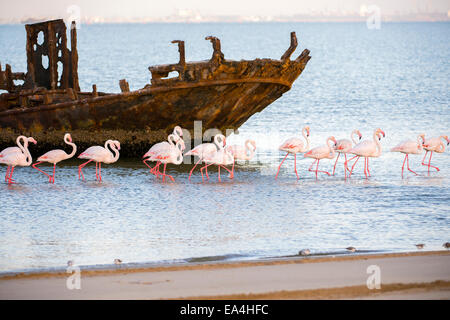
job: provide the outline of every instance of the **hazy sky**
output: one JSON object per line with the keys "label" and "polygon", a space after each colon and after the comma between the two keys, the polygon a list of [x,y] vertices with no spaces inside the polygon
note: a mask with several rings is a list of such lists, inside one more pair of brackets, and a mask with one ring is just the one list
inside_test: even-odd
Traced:
{"label": "hazy sky", "polygon": [[335,11],[339,9],[349,11],[358,11],[360,6],[364,4],[368,5],[373,4],[378,5],[385,14],[390,14],[396,11],[414,13],[418,10],[447,13],[450,8],[450,0],[312,0],[269,0],[223,0],[219,1],[209,0],[100,0],[60,0],[56,1],[44,0],[33,1],[25,0],[0,0],[0,19],[15,19],[30,16],[63,16],[70,5],[78,5],[81,10],[81,16],[121,17],[143,17],[147,16],[154,17],[171,15],[178,9],[190,9],[205,15],[287,15],[307,12],[313,10],[321,11],[326,10]]}

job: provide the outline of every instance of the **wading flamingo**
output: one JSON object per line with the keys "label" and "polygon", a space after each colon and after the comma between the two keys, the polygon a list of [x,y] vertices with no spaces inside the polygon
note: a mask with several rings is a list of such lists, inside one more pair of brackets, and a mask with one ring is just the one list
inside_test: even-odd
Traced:
{"label": "wading flamingo", "polygon": [[[330,173],[326,171],[322,171],[318,170],[319,163],[321,159],[333,159],[335,155],[335,147],[337,142],[335,138],[331,136],[326,139],[326,144],[312,149],[305,153],[304,157],[312,158],[315,159],[308,170],[312,172],[315,172],[316,178],[316,180],[318,176],[318,172],[321,172],[326,174],[330,176],[331,175]],[[317,162],[316,169],[312,170],[313,165]],[[329,146],[329,141],[334,142],[333,146]]]}
{"label": "wading flamingo", "polygon": [[345,160],[344,165],[345,179],[347,176],[347,168],[345,164],[346,164],[347,160],[347,154],[352,147],[352,146],[357,144],[358,143],[354,138],[353,136],[356,135],[360,138],[358,139],[361,140],[362,136],[361,132],[356,129],[352,131],[351,136],[351,140],[347,139],[341,139],[337,140],[337,145],[336,143],[335,151],[339,153],[338,154],[333,168],[333,172],[332,175],[334,176],[337,163],[341,153],[344,154]]}
{"label": "wading flamingo", "polygon": [[[38,162],[32,165],[33,168],[37,170],[46,175],[49,179],[49,183],[55,183],[55,174],[56,164],[64,160],[72,158],[75,154],[77,150],[76,145],[72,141],[71,135],[67,132],[64,136],[64,142],[72,147],[72,151],[69,155],[63,150],[60,149],[52,150],[39,157],[37,160]],[[53,169],[53,175],[51,176],[36,166],[43,162],[47,162],[53,164],[54,168]]]}
{"label": "wading flamingo", "polygon": [[[17,153],[17,152],[21,153],[22,151],[21,147],[23,147],[23,144],[20,143],[21,140],[25,141],[26,140],[35,144],[37,143],[35,139],[32,137],[18,136],[16,140],[16,145],[17,143],[18,147],[8,147],[1,151],[0,154],[0,158],[12,153]],[[11,167],[9,166],[8,165],[7,170],[5,176],[5,182],[9,181],[8,180],[9,171]]]}
{"label": "wading flamingo", "polygon": [[[81,175],[84,181],[84,176],[82,170],[86,165],[92,161],[96,162],[96,179],[100,182],[102,181],[101,170],[101,163],[110,164],[115,162],[119,159],[120,142],[116,140],[107,140],[104,147],[98,146],[94,146],[90,147],[80,154],[77,158],[84,159],[90,159],[84,163],[79,166],[78,172],[79,180]],[[112,152],[108,149],[108,145],[111,148]]]}
{"label": "wading flamingo", "polygon": [[[155,155],[157,150],[163,146],[169,147],[168,146],[168,144],[172,144],[174,146],[179,140],[183,141],[182,147],[182,151],[183,153],[185,149],[185,145],[183,140],[182,139],[183,134],[182,129],[180,126],[175,126],[173,133],[168,136],[168,142],[164,141],[156,144],[151,147],[143,157],[145,160],[145,158],[149,158],[154,155]],[[156,167],[151,168],[147,162],[149,159],[143,161],[146,166],[150,168],[150,172],[158,177],[159,171],[158,166],[159,168],[160,163],[156,162],[158,163],[154,166]]]}
{"label": "wading flamingo", "polygon": [[[439,153],[443,153],[445,150],[445,144],[440,140],[444,138],[449,146],[450,142],[450,141],[447,135],[441,135],[443,136],[426,139],[424,139],[423,146],[423,147],[426,151],[425,155],[422,161],[422,165],[428,166],[428,173],[430,172],[430,168],[433,168],[439,171],[441,170],[437,167],[431,165],[431,160],[433,152]],[[424,162],[428,153],[430,151],[430,155],[429,159],[428,164],[425,164]]]}
{"label": "wading flamingo", "polygon": [[[369,157],[378,157],[381,155],[382,151],[381,145],[379,141],[381,140],[381,135],[385,138],[385,132],[378,128],[374,131],[373,136],[373,141],[369,140],[364,140],[359,143],[351,149],[348,153],[353,154],[357,156],[355,161],[350,171],[349,177],[351,177],[354,168],[360,157],[365,157],[364,172],[367,180],[368,174],[370,177],[369,164]],[[348,167],[348,160],[346,163],[346,167]]]}
{"label": "wading flamingo", "polygon": [[287,152],[285,157],[283,159],[278,168],[277,175],[276,173],[275,179],[277,179],[281,166],[289,154],[294,154],[294,169],[298,180],[299,178],[296,167],[296,153],[301,153],[306,152],[309,148],[309,140],[310,130],[309,126],[305,126],[302,130],[302,134],[306,142],[306,146],[300,138],[295,137],[287,139],[279,148],[279,150]]}
{"label": "wading flamingo", "polygon": [[219,149],[221,150],[216,150],[215,152],[208,155],[203,158],[203,162],[205,162],[205,166],[200,169],[202,176],[202,182],[203,180],[203,169],[207,169],[208,166],[212,165],[216,165],[218,168],[218,181],[221,182],[220,173],[220,169],[221,167],[228,171],[230,174],[230,180],[232,177],[232,173],[229,169],[224,166],[229,165],[230,165],[234,162],[234,158],[232,153],[227,150],[223,148]]}
{"label": "wading flamingo", "polygon": [[409,140],[404,141],[398,144],[398,145],[391,149],[391,152],[400,152],[406,155],[405,156],[403,163],[402,170],[402,179],[403,177],[404,167],[406,162],[407,166],[407,170],[417,175],[417,173],[410,169],[409,164],[409,154],[418,154],[422,153],[423,149],[423,147],[424,135],[422,134],[417,137],[417,141]]}
{"label": "wading flamingo", "polygon": [[161,148],[157,152],[157,153],[150,157],[150,161],[158,161],[158,163],[164,164],[164,168],[163,173],[159,173],[163,178],[163,182],[165,182],[165,176],[169,177],[174,183],[174,178],[170,175],[166,175],[166,167],[169,162],[173,164],[178,165],[182,163],[183,159],[182,149],[184,144],[183,140],[179,140],[175,145],[169,145],[169,147]]}
{"label": "wading flamingo", "polygon": [[246,140],[244,146],[240,145],[232,145],[227,147],[226,150],[233,155],[234,158],[230,178],[234,178],[234,170],[235,160],[251,160],[253,157],[256,150],[256,144],[254,140]]}
{"label": "wading flamingo", "polygon": [[[30,138],[23,137],[24,145],[18,143],[19,148],[21,152],[10,152],[1,156],[0,159],[0,164],[4,164],[11,168],[7,180],[8,184],[15,183],[12,177],[14,170],[15,166],[30,166],[32,162],[32,158],[30,153],[28,149],[29,140]],[[36,144],[34,138],[32,142]]]}
{"label": "wading flamingo", "polygon": [[[174,147],[176,143],[180,142],[182,153],[185,149],[185,144],[183,140],[178,136],[174,134],[170,134],[168,137],[168,142],[164,141],[156,144],[152,146],[149,150],[143,157],[143,162],[146,166],[150,168],[150,173],[154,174],[158,178],[161,174],[159,170],[159,165],[160,167],[161,162],[156,160],[151,160],[153,156],[157,155],[159,153],[163,152],[164,150],[168,150],[172,147]],[[146,161],[157,161],[156,165],[152,168]]]}
{"label": "wading flamingo", "polygon": [[[199,159],[191,170],[189,176],[189,181],[194,170],[199,163],[203,161],[204,158],[213,154],[219,150],[223,149],[226,145],[226,139],[224,135],[220,134],[216,134],[214,137],[214,143],[203,143],[195,147],[185,154],[187,156],[193,155],[198,157]],[[209,180],[209,177],[206,168],[206,174]],[[203,174],[202,179],[203,181]]]}

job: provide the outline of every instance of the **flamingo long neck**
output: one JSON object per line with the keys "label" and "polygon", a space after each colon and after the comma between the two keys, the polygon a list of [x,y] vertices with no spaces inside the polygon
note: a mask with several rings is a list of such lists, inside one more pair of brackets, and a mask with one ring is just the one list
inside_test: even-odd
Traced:
{"label": "flamingo long neck", "polygon": [[418,149],[419,150],[421,151],[423,148],[423,143],[425,140],[423,136],[422,135],[418,135],[417,139]]}
{"label": "flamingo long neck", "polygon": [[255,151],[253,145],[252,145],[250,140],[247,140],[245,144],[246,148],[246,149],[249,153],[248,156],[246,151],[246,154],[247,160],[250,160],[253,156]]}
{"label": "flamingo long neck", "polygon": [[[175,142],[176,144],[179,140],[179,136],[175,135],[176,134],[170,134],[168,137],[168,141],[171,146],[175,146]],[[178,140],[177,138],[178,137]]]}
{"label": "flamingo long neck", "polygon": [[377,131],[375,131],[373,135],[373,139],[375,143],[377,148],[377,152],[376,156],[379,156],[381,154],[382,150],[381,144],[378,138]]}
{"label": "flamingo long neck", "polygon": [[20,143],[20,140],[26,141],[28,139],[24,136],[18,136],[16,140],[16,143],[21,150],[23,153],[24,151],[23,146],[24,145]]}
{"label": "flamingo long neck", "polygon": [[444,152],[445,150],[445,143],[441,140],[444,139],[447,141],[445,138],[447,137],[444,136],[440,136],[439,139],[439,145],[437,151],[438,152]]}
{"label": "flamingo long neck", "polygon": [[68,137],[64,139],[64,142],[72,147],[72,152],[69,154],[68,155],[66,159],[72,158],[75,154],[77,150],[77,149],[76,145],[68,140]]}
{"label": "flamingo long neck", "polygon": [[357,131],[358,130],[353,130],[351,134],[351,138],[352,142],[356,145],[357,144],[357,140],[354,139],[354,135],[358,135],[359,138],[359,135]]}
{"label": "flamingo long neck", "polygon": [[113,160],[113,161],[117,161],[119,157],[119,153],[114,144],[112,140],[107,140],[105,143],[105,149],[109,151],[108,146],[109,144],[109,146],[114,153],[114,154],[110,151],[111,152],[111,156]]}
{"label": "flamingo long neck", "polygon": [[328,158],[330,158],[330,159],[334,158],[335,154],[335,149],[332,147],[331,147],[329,143],[330,141],[333,142],[333,141],[330,136],[328,139],[327,137],[326,143],[329,149],[329,154]]}
{"label": "flamingo long neck", "polygon": [[304,138],[306,141],[306,146],[305,150],[309,150],[310,147],[309,138],[307,134],[307,132],[306,128],[303,128],[302,130],[302,134]]}
{"label": "flamingo long neck", "polygon": [[182,150],[181,149],[182,145],[179,140],[179,142],[177,142],[176,146],[175,146],[177,154],[176,159],[173,163],[177,165],[181,164],[183,160]]}
{"label": "flamingo long neck", "polygon": [[[223,150],[224,148],[223,138],[219,135],[216,135],[214,138],[214,142],[218,148],[219,150]],[[222,141],[220,144],[219,141],[219,137]]]}
{"label": "flamingo long neck", "polygon": [[27,166],[31,165],[32,161],[32,158],[30,153],[28,149],[28,141],[25,137],[24,142],[24,146],[22,146],[22,150],[23,152],[26,156],[26,164]]}

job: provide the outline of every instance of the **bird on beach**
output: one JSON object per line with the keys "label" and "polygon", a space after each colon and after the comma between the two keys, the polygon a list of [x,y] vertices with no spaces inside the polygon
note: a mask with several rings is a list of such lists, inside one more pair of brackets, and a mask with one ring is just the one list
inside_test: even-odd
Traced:
{"label": "bird on beach", "polygon": [[[26,139],[29,143],[31,142],[35,144],[37,143],[35,139],[32,137],[28,137],[28,138],[22,135],[17,137],[16,142],[17,146],[12,147],[8,147],[4,149],[0,152],[0,158],[1,158],[9,154],[16,153],[18,152],[22,154],[23,144],[21,144],[21,140],[25,141]],[[5,182],[8,182],[8,179],[11,167],[9,166],[8,165],[7,170],[5,176]],[[12,181],[14,181],[13,178]]]}
{"label": "bird on beach", "polygon": [[409,154],[418,154],[422,153],[423,149],[424,134],[420,134],[417,138],[417,141],[409,140],[404,141],[398,144],[398,145],[391,149],[391,152],[400,152],[405,154],[405,157],[403,162],[402,171],[402,179],[403,177],[404,167],[406,162],[407,166],[407,170],[417,175],[417,173],[410,169],[409,164]]}
{"label": "bird on beach", "polygon": [[74,262],[73,260],[68,260],[67,262],[67,266],[73,266]]}
{"label": "bird on beach", "polygon": [[172,145],[174,146],[178,141],[182,142],[182,153],[185,149],[185,145],[183,139],[182,141],[183,134],[182,128],[179,126],[175,126],[172,134],[168,135],[167,141],[160,142],[155,144],[144,154],[143,158],[143,162],[146,166],[150,168],[150,173],[154,174],[158,178],[160,173],[158,168],[161,163],[157,162],[155,166],[152,169],[147,162],[151,156],[155,155],[158,152],[162,150],[162,148],[166,148]]}
{"label": "bird on beach", "polygon": [[310,250],[308,249],[302,249],[298,254],[302,256],[306,256],[311,254]]}
{"label": "bird on beach", "polygon": [[183,140],[179,140],[175,145],[170,145],[167,147],[160,148],[156,153],[149,158],[150,161],[156,161],[161,164],[164,164],[164,168],[163,173],[159,172],[159,165],[156,166],[158,171],[157,176],[162,175],[163,182],[165,182],[165,176],[169,177],[174,183],[174,178],[170,175],[166,175],[166,167],[169,162],[173,164],[178,165],[182,163],[183,159],[182,149],[184,145]]}
{"label": "bird on beach", "polygon": [[120,259],[116,259],[118,258],[114,259],[114,264],[118,265],[122,263],[122,260]]}
{"label": "bird on beach", "polygon": [[[442,140],[443,138],[447,143],[448,146],[450,144],[450,140],[447,135],[440,135],[442,136],[426,139],[425,139],[423,143],[423,147],[426,151],[426,152],[422,161],[422,165],[427,166],[428,166],[428,173],[430,173],[430,168],[433,168],[439,171],[441,170],[437,167],[431,165],[431,160],[433,153],[434,152],[439,153],[443,153],[445,150],[445,145]],[[430,151],[430,155],[429,159],[428,164],[425,164],[424,162],[428,153]]]}
{"label": "bird on beach", "polygon": [[309,148],[309,144],[310,126],[305,126],[302,130],[302,134],[306,144],[300,138],[294,137],[290,138],[285,141],[280,145],[279,150],[286,152],[286,154],[279,166],[275,177],[275,181],[277,179],[280,169],[283,163],[286,159],[289,154],[294,154],[294,170],[299,181],[299,177],[297,172],[296,163],[296,153],[302,153],[306,152]]}
{"label": "bird on beach", "polygon": [[[320,160],[325,159],[333,159],[335,155],[335,147],[337,142],[335,138],[331,136],[326,139],[326,144],[312,149],[305,153],[304,157],[312,158],[315,159],[308,170],[308,171],[315,172],[316,178],[317,180],[318,176],[318,172],[326,173],[329,177],[331,175],[329,172],[325,171],[318,170],[318,168]],[[315,171],[311,169],[315,163],[317,163]],[[334,142],[334,146],[330,146],[329,142]]]}
{"label": "bird on beach", "polygon": [[251,160],[253,157],[256,150],[256,144],[254,140],[246,140],[244,146],[240,145],[231,145],[226,147],[226,150],[232,154],[234,159],[233,161],[232,172],[230,178],[234,178],[234,169],[235,161],[238,160]]}
{"label": "bird on beach", "polygon": [[[55,174],[56,164],[61,161],[66,160],[72,158],[75,154],[77,150],[76,145],[72,142],[72,138],[69,132],[64,135],[64,142],[72,147],[72,152],[68,155],[64,150],[58,149],[52,150],[39,157],[37,160],[38,161],[31,166],[35,169],[46,175],[49,179],[49,183],[55,183]],[[47,162],[53,164],[53,175],[51,176],[37,167],[37,166],[43,162]]]}
{"label": "bird on beach", "polygon": [[[379,128],[374,131],[373,136],[373,141],[369,140],[364,140],[360,142],[347,153],[353,154],[357,156],[355,161],[350,171],[349,177],[351,177],[354,168],[360,157],[364,157],[365,161],[364,167],[364,171],[366,179],[370,176],[369,165],[369,157],[378,157],[381,155],[382,151],[381,145],[379,141],[381,140],[381,136],[385,137],[385,132]],[[346,163],[346,167],[348,168],[348,160]]]}
{"label": "bird on beach", "polygon": [[361,132],[359,130],[355,129],[356,130],[353,130],[350,136],[351,140],[347,139],[338,139],[335,148],[335,150],[338,154],[333,168],[333,172],[332,174],[334,177],[335,171],[335,169],[340,156],[340,154],[344,154],[345,160],[344,165],[345,179],[347,176],[347,169],[346,165],[347,159],[347,153],[351,150],[352,146],[357,144],[358,142],[354,139],[354,135],[356,135],[359,137],[359,141],[361,140],[362,136]]}
{"label": "bird on beach", "polygon": [[[203,143],[195,147],[185,154],[187,156],[197,156],[199,159],[191,170],[189,176],[189,181],[194,170],[199,163],[203,162],[204,158],[213,154],[218,150],[223,149],[226,145],[226,139],[224,135],[220,134],[216,134],[214,137],[213,143]],[[206,168],[206,175],[209,179],[208,173]],[[203,180],[203,174],[202,176],[202,182]]]}
{"label": "bird on beach", "polygon": [[421,244],[419,244],[414,245],[418,248],[416,249],[423,249],[425,245],[426,244],[419,243]]}
{"label": "bird on beach", "polygon": [[[78,171],[78,176],[79,180],[81,174],[82,178],[84,182],[84,176],[82,170],[87,164],[93,161],[96,163],[96,179],[100,182],[102,181],[101,170],[101,163],[109,164],[114,163],[119,159],[120,142],[116,140],[106,140],[104,147],[98,146],[92,146],[87,149],[78,156],[78,158],[83,159],[88,159],[88,161],[80,165]],[[111,153],[110,149],[113,151]]]}
{"label": "bird on beach", "polygon": [[450,242],[445,242],[443,245],[444,248],[449,249],[450,249]]}
{"label": "bird on beach", "polygon": [[5,152],[0,158],[0,164],[4,164],[11,168],[7,175],[7,179],[8,185],[16,183],[13,178],[12,180],[13,173],[16,166],[30,166],[32,162],[32,158],[28,148],[29,141],[33,142],[34,144],[38,143],[33,139],[32,141],[30,138],[23,137],[24,144],[23,145],[19,143],[18,146],[20,152],[14,152],[10,151],[5,154]]}
{"label": "bird on beach", "polygon": [[[170,134],[168,137],[168,141],[164,141],[154,145],[144,154],[143,158],[143,162],[146,166],[150,168],[150,173],[154,174],[158,179],[160,174],[159,167],[162,161],[155,160],[151,160],[154,156],[162,152],[167,152],[171,150],[171,148],[175,147],[176,143],[180,143],[181,152],[185,151],[185,144],[183,140],[178,136],[174,134]],[[157,161],[156,165],[152,168],[146,161]]]}
{"label": "bird on beach", "polygon": [[356,252],[356,248],[351,246],[349,247],[347,247],[346,250],[352,252],[352,253]]}
{"label": "bird on beach", "polygon": [[230,165],[234,162],[234,158],[232,154],[227,150],[223,148],[221,148],[215,152],[207,155],[203,158],[203,162],[205,163],[205,166],[200,169],[202,176],[202,182],[203,180],[203,170],[212,165],[216,165],[218,168],[218,181],[221,182],[220,173],[220,169],[221,167],[228,171],[230,174],[230,180],[232,177],[232,171],[225,167],[226,165]]}

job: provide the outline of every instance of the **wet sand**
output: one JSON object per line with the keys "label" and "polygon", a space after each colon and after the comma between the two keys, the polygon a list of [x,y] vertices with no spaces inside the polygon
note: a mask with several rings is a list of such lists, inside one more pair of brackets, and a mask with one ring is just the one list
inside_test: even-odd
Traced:
{"label": "wet sand", "polygon": [[[161,266],[152,268],[126,269],[117,268],[108,270],[81,270],[81,289],[67,290],[66,281],[69,274],[60,273],[22,274],[0,278],[0,299],[177,299],[181,298],[220,299],[390,299],[450,299],[450,251],[423,252],[388,254],[356,255],[342,257],[298,258],[287,258],[270,261],[215,263],[184,266]],[[380,266],[381,289],[367,290],[366,282],[369,275],[366,268],[371,265]]]}

